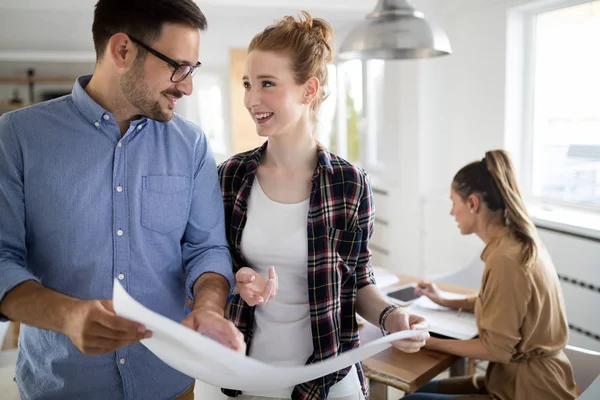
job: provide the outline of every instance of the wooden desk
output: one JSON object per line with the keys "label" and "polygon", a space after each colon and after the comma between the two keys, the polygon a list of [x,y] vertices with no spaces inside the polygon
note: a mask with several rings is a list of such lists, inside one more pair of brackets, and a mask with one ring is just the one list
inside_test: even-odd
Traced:
{"label": "wooden desk", "polygon": [[[392,347],[370,358],[363,361],[365,374],[370,381],[371,391],[371,400],[381,400],[387,398],[387,385],[409,393],[412,393],[447,369],[452,368],[451,375],[465,375],[465,360],[459,357],[435,351],[423,349],[416,353],[407,354]],[[438,287],[443,290],[467,295],[477,293],[473,289],[452,285],[439,283]],[[400,283],[382,289],[386,291],[403,285],[420,281],[417,277],[399,274]]]}

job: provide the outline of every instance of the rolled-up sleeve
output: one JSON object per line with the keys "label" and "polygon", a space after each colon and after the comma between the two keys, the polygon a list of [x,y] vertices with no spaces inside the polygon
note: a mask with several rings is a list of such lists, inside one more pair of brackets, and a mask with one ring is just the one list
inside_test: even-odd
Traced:
{"label": "rolled-up sleeve", "polygon": [[[16,286],[28,280],[40,281],[26,267],[25,214],[25,207],[23,183],[23,159],[21,150],[9,114],[0,117],[0,303],[4,300],[5,295]],[[6,317],[0,314],[0,321],[6,321]]]}
{"label": "rolled-up sleeve", "polygon": [[204,273],[211,272],[219,274],[226,278],[230,286],[230,292],[234,290],[235,283],[232,268],[231,258],[226,238],[223,203],[214,157],[205,136],[201,135],[197,151],[199,163],[194,176],[194,183],[189,218],[182,244],[183,259],[187,277],[186,282],[186,294],[193,301],[193,287],[197,279]]}
{"label": "rolled-up sleeve", "polygon": [[358,224],[359,228],[362,232],[361,246],[356,268],[357,288],[359,289],[370,284],[375,284],[375,279],[371,263],[372,253],[369,247],[369,242],[372,236],[374,228],[375,209],[373,203],[373,196],[369,176],[365,173],[363,186],[363,192],[358,209]]}
{"label": "rolled-up sleeve", "polygon": [[484,277],[485,285],[481,292],[478,325],[481,340],[484,345],[500,362],[508,363],[517,351],[516,347],[522,338],[520,330],[527,312],[527,307],[531,294],[530,280],[527,276],[527,270],[521,263],[507,255],[498,255],[486,260],[487,277]]}

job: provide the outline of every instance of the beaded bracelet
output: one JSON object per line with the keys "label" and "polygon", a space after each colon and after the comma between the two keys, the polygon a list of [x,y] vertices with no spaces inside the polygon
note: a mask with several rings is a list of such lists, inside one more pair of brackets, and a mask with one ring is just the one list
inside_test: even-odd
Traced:
{"label": "beaded bracelet", "polygon": [[394,305],[389,305],[384,308],[379,317],[379,325],[382,335],[385,336],[389,334],[389,332],[384,328],[386,320],[391,313],[399,308],[398,306]]}

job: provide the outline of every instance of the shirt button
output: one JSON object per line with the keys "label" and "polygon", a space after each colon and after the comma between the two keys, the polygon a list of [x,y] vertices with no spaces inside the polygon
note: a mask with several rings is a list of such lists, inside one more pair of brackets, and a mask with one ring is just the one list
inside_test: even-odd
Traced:
{"label": "shirt button", "polygon": [[137,128],[137,130],[141,130],[143,126],[142,125],[138,125]]}
{"label": "shirt button", "polygon": [[101,126],[99,125],[101,124],[97,121],[93,124],[97,127]]}
{"label": "shirt button", "polygon": [[126,362],[125,358],[120,358],[119,363],[122,365],[126,363]]}
{"label": "shirt button", "polygon": [[110,116],[106,114],[104,115],[103,116],[104,120],[109,120],[110,118]]}
{"label": "shirt button", "polygon": [[117,186],[116,189],[118,193],[119,191],[119,193],[123,191],[123,188],[121,186]]}
{"label": "shirt button", "polygon": [[122,142],[118,142],[117,146],[120,148],[123,146]]}
{"label": "shirt button", "polygon": [[118,276],[118,278],[119,280],[123,280],[125,278],[124,274],[120,273]]}
{"label": "shirt button", "polygon": [[120,228],[118,231],[117,229],[117,234],[118,236],[122,236],[123,234],[123,232]]}

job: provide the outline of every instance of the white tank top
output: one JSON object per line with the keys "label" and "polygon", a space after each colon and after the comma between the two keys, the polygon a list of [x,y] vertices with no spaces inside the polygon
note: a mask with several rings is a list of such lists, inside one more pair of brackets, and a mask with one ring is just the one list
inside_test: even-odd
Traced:
{"label": "white tank top", "polygon": [[[284,204],[273,201],[265,194],[256,177],[248,200],[247,219],[241,241],[241,251],[243,256],[254,270],[267,277],[269,267],[274,266],[278,275],[279,287],[278,294],[265,305],[256,307],[254,318],[253,337],[249,353],[250,357],[272,364],[287,366],[304,365],[313,352],[313,347],[308,294],[308,248],[307,221],[309,205],[309,199],[296,204]],[[361,391],[356,370],[354,366],[350,374],[331,388],[329,398],[344,397]],[[277,398],[290,398],[294,387],[290,387],[281,390],[265,392],[243,392],[248,395]]]}

